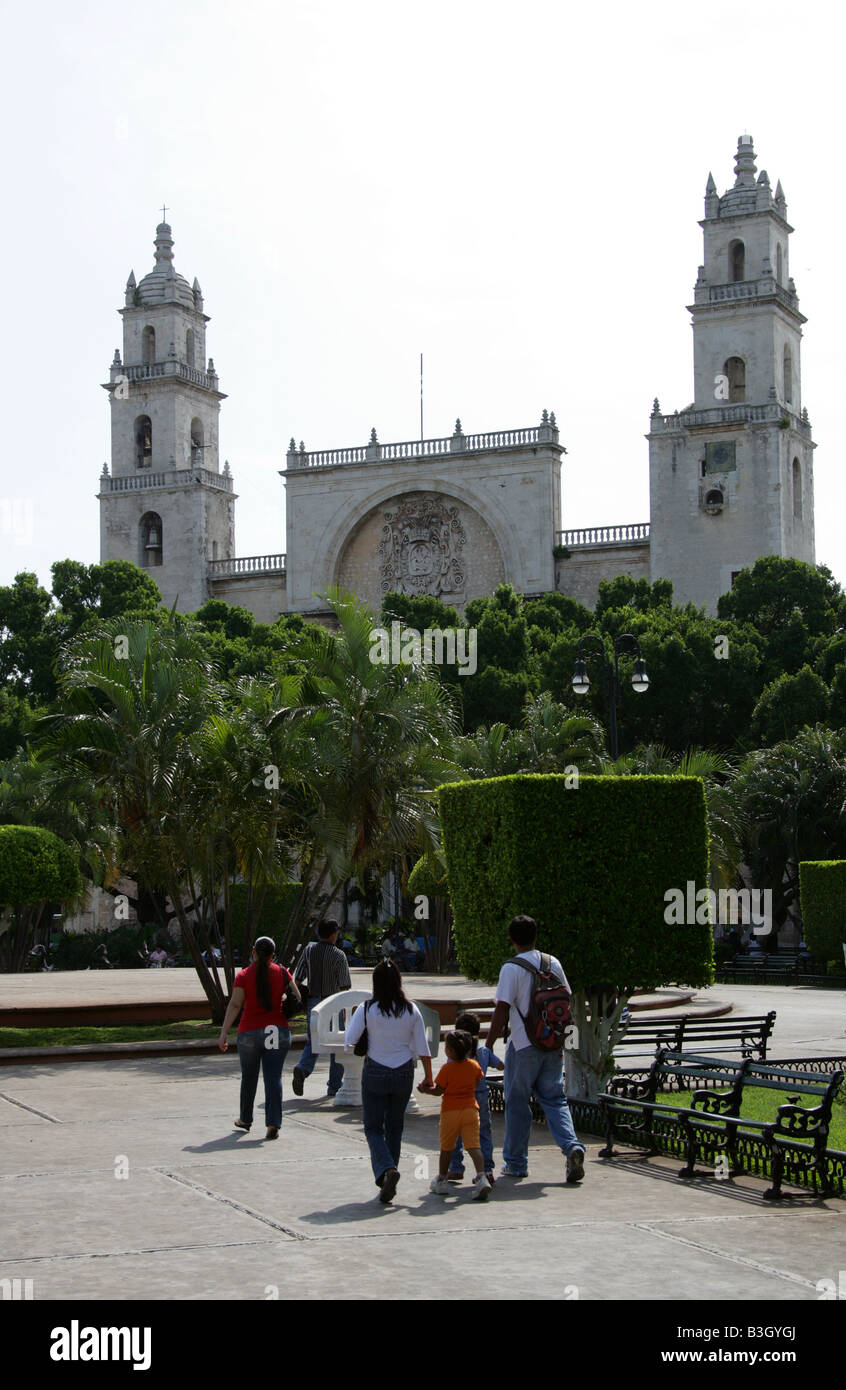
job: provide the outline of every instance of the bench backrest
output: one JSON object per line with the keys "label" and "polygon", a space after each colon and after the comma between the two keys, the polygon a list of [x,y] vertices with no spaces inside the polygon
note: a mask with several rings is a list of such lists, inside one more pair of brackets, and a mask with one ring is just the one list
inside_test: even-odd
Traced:
{"label": "bench backrest", "polygon": [[695,1044],[705,1042],[726,1044],[726,1050],[744,1053],[752,1047],[766,1052],[766,1044],[773,1031],[776,1015],[774,1010],[763,1016],[730,1016],[714,1019],[699,1019],[682,1016],[677,1019],[656,1020],[632,1019],[615,1045],[615,1053],[641,1055],[662,1047],[679,1052],[686,1049],[687,1042]]}

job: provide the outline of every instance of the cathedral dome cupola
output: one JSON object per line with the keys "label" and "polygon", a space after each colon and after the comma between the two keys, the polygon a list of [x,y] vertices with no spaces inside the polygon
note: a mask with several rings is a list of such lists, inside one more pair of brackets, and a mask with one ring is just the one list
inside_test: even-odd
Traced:
{"label": "cathedral dome cupola", "polygon": [[167,222],[161,222],[156,229],[154,269],[139,282],[134,303],[141,305],[149,305],[176,302],[195,309],[195,293],[185,277],[177,273],[174,266],[172,228]]}

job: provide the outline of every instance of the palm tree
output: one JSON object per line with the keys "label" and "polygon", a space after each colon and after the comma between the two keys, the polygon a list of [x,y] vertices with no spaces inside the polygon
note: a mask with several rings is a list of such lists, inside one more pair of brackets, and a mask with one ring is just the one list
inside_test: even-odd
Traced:
{"label": "palm tree", "polygon": [[286,703],[270,723],[272,731],[292,724],[310,746],[307,783],[301,787],[299,813],[291,823],[292,840],[299,852],[299,875],[303,887],[286,932],[285,951],[294,946],[310,916],[321,917],[342,885],[351,877],[363,888],[368,878],[386,873],[396,859],[430,850],[438,843],[434,789],[452,775],[451,748],[458,720],[448,691],[424,665],[375,663],[371,660],[373,621],[369,611],[352,596],[333,588],[322,595],[339,623],[336,633],[314,626],[305,631],[290,654],[299,668],[302,681],[298,700]]}
{"label": "palm tree", "polygon": [[606,760],[604,731],[599,721],[589,715],[575,714],[564,705],[555,701],[550,692],[544,691],[537,696],[527,695],[522,724],[515,740],[520,752],[522,766],[520,770],[536,773],[561,773],[567,767],[574,766],[583,774],[598,772]]}
{"label": "palm tree", "polygon": [[148,622],[115,619],[67,646],[60,681],[63,710],[42,720],[41,747],[71,791],[86,785],[97,796],[102,821],[115,827],[122,871],[170,897],[188,951],[210,1003],[214,1021],[221,1020],[232,981],[231,941],[225,941],[224,980],[203,959],[203,938],[208,941],[219,894],[236,870],[238,850],[243,864],[249,835],[261,842],[255,854],[267,853],[267,829],[245,790],[253,769],[249,758],[265,756],[265,748],[251,744],[256,734],[255,720],[245,713],[238,726],[238,737],[219,721],[234,720],[232,695],[221,682],[202,645],[177,622],[163,629]]}
{"label": "palm tree", "polygon": [[741,764],[736,789],[749,825],[749,864],[757,880],[772,887],[774,898],[774,917],[781,923],[789,912],[799,909],[798,865],[802,860],[846,858],[846,733],[819,725],[801,730],[794,739],[751,753]]}

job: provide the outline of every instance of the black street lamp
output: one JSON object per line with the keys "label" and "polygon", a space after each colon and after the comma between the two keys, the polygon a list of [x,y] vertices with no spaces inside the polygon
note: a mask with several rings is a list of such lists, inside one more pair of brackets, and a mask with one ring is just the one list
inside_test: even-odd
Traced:
{"label": "black street lamp", "polygon": [[616,761],[618,754],[618,725],[617,712],[621,707],[621,697],[619,671],[619,656],[624,643],[632,643],[637,657],[631,681],[633,689],[638,693],[646,693],[650,684],[638,639],[632,634],[620,634],[613,642],[614,662],[609,661],[603,638],[596,633],[587,633],[580,639],[572,682],[573,691],[578,695],[587,695],[590,685],[584,655],[584,644],[591,639],[598,644],[598,653],[602,660],[602,687],[604,700],[608,714],[610,748],[612,760]]}

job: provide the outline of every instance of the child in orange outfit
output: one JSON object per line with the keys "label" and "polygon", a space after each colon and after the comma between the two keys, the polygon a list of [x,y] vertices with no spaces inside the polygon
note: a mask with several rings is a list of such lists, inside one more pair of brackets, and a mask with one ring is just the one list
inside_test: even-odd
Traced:
{"label": "child in orange outfit", "polygon": [[440,1147],[439,1176],[430,1183],[430,1192],[445,1195],[451,1191],[447,1178],[451,1156],[459,1135],[478,1175],[473,1181],[474,1199],[486,1200],[492,1187],[485,1174],[483,1158],[479,1143],[479,1109],[474,1090],[483,1076],[480,1065],[469,1057],[474,1043],[471,1034],[455,1031],[446,1036],[445,1050],[448,1060],[440,1070],[433,1084],[421,1082],[417,1088],[422,1092],[443,1097],[440,1124]]}

